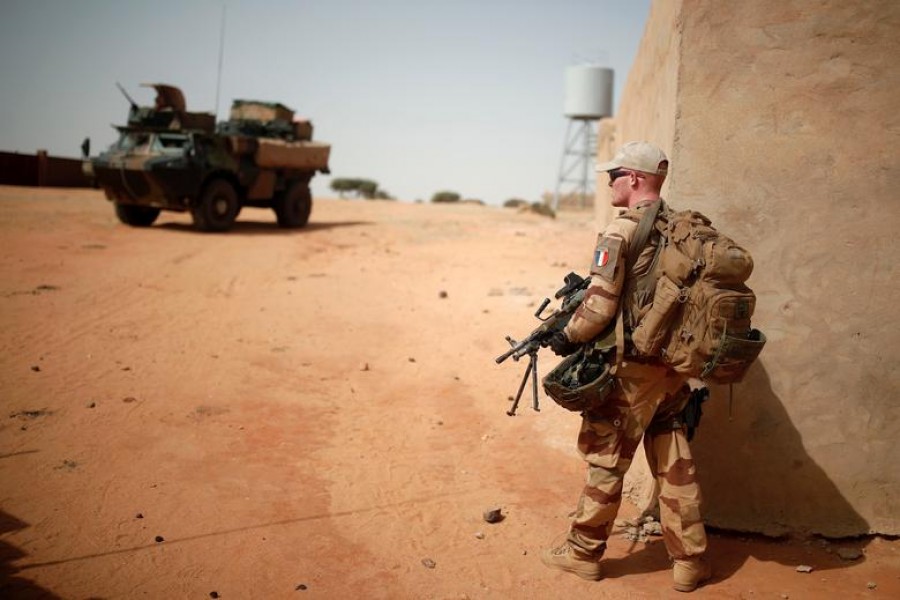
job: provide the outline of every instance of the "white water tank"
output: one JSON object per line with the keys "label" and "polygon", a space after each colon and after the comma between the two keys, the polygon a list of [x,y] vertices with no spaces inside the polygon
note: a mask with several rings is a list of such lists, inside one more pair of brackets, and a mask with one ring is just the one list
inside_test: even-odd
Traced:
{"label": "white water tank", "polygon": [[612,116],[613,92],[613,69],[588,65],[567,67],[565,74],[565,96],[564,115],[571,119],[597,120],[606,117]]}

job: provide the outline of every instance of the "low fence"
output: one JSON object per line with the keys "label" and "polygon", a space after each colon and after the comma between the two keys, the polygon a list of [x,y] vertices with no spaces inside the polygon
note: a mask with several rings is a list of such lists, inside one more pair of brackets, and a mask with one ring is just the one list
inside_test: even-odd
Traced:
{"label": "low fence", "polygon": [[35,155],[31,155],[8,152],[0,152],[0,184],[9,185],[50,187],[92,187],[92,182],[82,173],[82,160],[48,156],[47,151],[38,151]]}

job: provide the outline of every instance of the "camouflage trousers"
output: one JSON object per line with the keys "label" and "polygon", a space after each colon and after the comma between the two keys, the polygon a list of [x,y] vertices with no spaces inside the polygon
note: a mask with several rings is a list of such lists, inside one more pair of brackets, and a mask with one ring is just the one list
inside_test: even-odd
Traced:
{"label": "camouflage trousers", "polygon": [[[659,486],[660,518],[666,547],[670,556],[676,559],[700,556],[706,550],[706,535],[699,511],[701,495],[689,446],[683,429],[661,430],[654,426],[668,417],[679,414],[687,401],[686,378],[662,366],[626,361],[616,369],[616,389],[602,406],[584,414],[578,441],[578,450],[588,466],[585,486],[569,529],[568,542],[583,552],[598,557],[602,555],[613,526],[622,498],[623,479],[643,436],[645,451],[650,469]],[[644,435],[652,421],[654,427]]]}

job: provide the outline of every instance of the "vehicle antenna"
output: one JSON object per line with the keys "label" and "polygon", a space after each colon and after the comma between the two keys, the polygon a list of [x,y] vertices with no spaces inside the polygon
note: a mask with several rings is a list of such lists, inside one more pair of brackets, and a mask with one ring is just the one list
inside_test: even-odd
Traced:
{"label": "vehicle antenna", "polygon": [[216,93],[215,108],[216,121],[218,119],[219,103],[221,78],[223,62],[225,29],[227,5],[223,2],[222,7],[222,13],[220,33],[219,55],[218,60],[217,87]]}

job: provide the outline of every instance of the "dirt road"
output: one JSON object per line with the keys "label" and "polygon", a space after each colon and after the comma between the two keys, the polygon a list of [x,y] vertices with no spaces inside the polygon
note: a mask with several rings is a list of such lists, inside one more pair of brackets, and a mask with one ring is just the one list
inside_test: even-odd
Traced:
{"label": "dirt road", "polygon": [[[269,211],[245,208],[234,231],[223,235],[195,234],[186,216],[165,213],[151,229],[130,229],[118,223],[100,191],[0,188],[0,294],[2,411],[0,419],[0,596],[82,598],[673,598],[666,554],[660,538],[637,544],[616,535],[609,550],[605,582],[590,583],[543,568],[538,551],[561,539],[582,483],[582,466],[572,447],[579,420],[546,400],[539,415],[526,408],[514,419],[504,414],[524,364],[494,365],[506,334],[520,335],[535,325],[530,313],[570,269],[582,272],[596,232],[585,215],[567,215],[555,220],[491,207],[317,200],[308,229],[280,231]],[[695,594],[702,598],[900,597],[900,549],[896,541],[774,541],[719,533],[710,538],[715,580]],[[864,548],[862,560],[842,561],[835,551],[844,547]],[[501,506],[505,520],[488,525],[481,513]],[[808,575],[795,570],[801,563],[815,567]]]}

